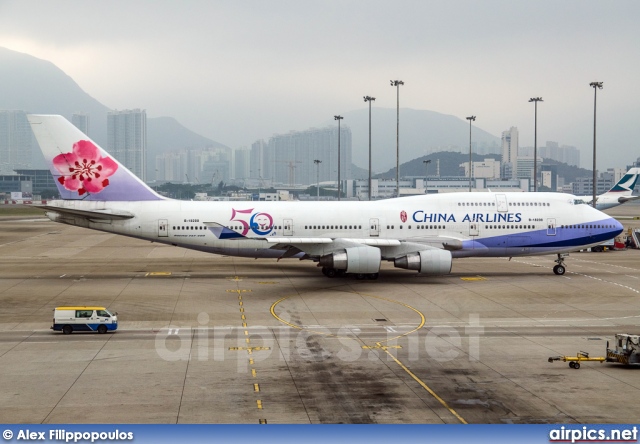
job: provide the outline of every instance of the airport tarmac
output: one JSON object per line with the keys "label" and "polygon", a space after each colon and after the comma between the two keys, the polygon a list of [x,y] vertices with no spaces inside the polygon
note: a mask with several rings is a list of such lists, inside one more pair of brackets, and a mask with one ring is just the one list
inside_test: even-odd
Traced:
{"label": "airport tarmac", "polygon": [[[548,363],[548,356],[573,355],[581,350],[600,357],[615,333],[638,333],[640,316],[640,250],[571,254],[564,277],[552,274],[553,256],[455,260],[451,275],[426,278],[384,263],[378,280],[328,279],[311,262],[292,259],[279,261],[223,257],[57,224],[40,217],[0,218],[0,387],[0,421],[7,423],[560,423],[628,423],[637,421],[636,405],[640,392],[640,370],[609,363],[583,363],[581,370],[571,370],[565,362]],[[119,313],[119,331],[104,335],[80,333],[64,335],[50,331],[54,307],[64,305],[102,305]],[[609,214],[622,216],[625,227],[640,227],[640,205],[632,204],[612,209]]]}

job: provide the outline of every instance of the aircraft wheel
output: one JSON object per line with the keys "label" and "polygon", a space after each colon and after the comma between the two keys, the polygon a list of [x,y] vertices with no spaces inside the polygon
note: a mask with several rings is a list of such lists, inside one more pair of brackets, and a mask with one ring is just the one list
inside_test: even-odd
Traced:
{"label": "aircraft wheel", "polygon": [[555,266],[554,266],[553,270],[556,275],[564,275],[566,271],[565,267],[563,265],[559,265],[559,264]]}
{"label": "aircraft wheel", "polygon": [[570,361],[569,363],[569,367],[574,368],[575,368],[575,364],[577,364],[573,361]]}
{"label": "aircraft wheel", "polygon": [[356,274],[356,279],[359,280],[364,280],[366,277],[366,275],[361,273],[357,273],[359,274]]}
{"label": "aircraft wheel", "polygon": [[337,273],[335,268],[327,268],[325,275],[330,278],[334,278],[335,277]]}
{"label": "aircraft wheel", "polygon": [[375,280],[378,279],[378,273],[372,273],[367,275],[367,278],[371,280]]}
{"label": "aircraft wheel", "polygon": [[65,334],[67,335],[72,333],[73,329],[71,325],[64,325],[62,329],[63,334]]}
{"label": "aircraft wheel", "polygon": [[97,329],[97,330],[99,334],[105,334],[107,332],[107,328],[106,325],[99,325]]}

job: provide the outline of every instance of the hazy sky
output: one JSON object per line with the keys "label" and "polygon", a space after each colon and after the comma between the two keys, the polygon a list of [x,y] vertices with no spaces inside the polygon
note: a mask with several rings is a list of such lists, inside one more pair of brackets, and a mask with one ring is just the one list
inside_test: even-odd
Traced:
{"label": "hazy sky", "polygon": [[422,1],[282,1],[278,0],[180,1],[0,0],[0,45],[49,60],[69,74],[84,90],[110,108],[145,108],[150,117],[171,115],[192,130],[232,147],[249,146],[255,139],[327,123],[333,115],[365,107],[362,95],[376,96],[374,107],[396,107],[396,90],[389,85],[389,79],[402,79],[401,107],[431,110],[461,117],[477,115],[476,125],[497,136],[511,126],[518,126],[521,146],[533,146],[534,106],[527,99],[541,95],[545,101],[538,106],[538,145],[549,139],[583,149],[583,164],[590,164],[593,130],[593,90],[588,83],[603,80],[604,88],[598,94],[598,159],[601,166],[624,166],[640,156],[640,3],[636,1],[544,0]]}

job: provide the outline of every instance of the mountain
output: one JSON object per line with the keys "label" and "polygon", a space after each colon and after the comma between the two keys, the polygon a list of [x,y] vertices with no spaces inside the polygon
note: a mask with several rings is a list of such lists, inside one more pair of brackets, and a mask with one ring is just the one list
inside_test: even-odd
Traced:
{"label": "mountain", "polygon": [[[428,167],[429,176],[432,177],[436,175],[436,165],[439,160],[439,177],[464,176],[464,171],[459,165],[469,161],[469,155],[456,152],[444,151],[430,154],[404,163],[400,165],[400,177],[411,176],[423,177],[426,171],[425,167],[424,160],[432,160]],[[591,177],[592,172],[589,170],[570,165],[550,159],[543,159],[542,165],[556,165],[556,168],[558,176],[564,178],[566,183],[574,182],[579,177]],[[497,154],[480,155],[473,153],[472,158],[473,162],[478,162],[488,158],[499,160],[501,156]],[[396,175],[395,170],[395,166],[386,172],[376,175],[375,178],[388,179],[395,179]]]}
{"label": "mountain", "polygon": [[[26,54],[0,47],[0,109],[23,110],[31,113],[50,114],[60,114],[70,120],[73,113],[81,112],[90,115],[89,136],[105,149],[107,145],[107,114],[110,109],[89,95],[70,77],[52,63]],[[186,148],[217,147],[224,147],[224,145],[194,133],[170,117],[147,118],[147,166],[148,178],[153,179],[155,174],[155,156],[168,151]],[[44,163],[38,150],[36,161],[36,166]]]}
{"label": "mountain", "polygon": [[198,148],[213,147],[228,148],[223,144],[213,141],[190,130],[183,126],[175,119],[171,117],[160,117],[156,118],[147,118],[147,143],[149,147],[153,146],[155,155],[186,148]]}
{"label": "mountain", "polygon": [[[424,177],[426,172],[424,160],[432,160],[428,167],[429,176],[435,176],[437,173],[437,164],[439,163],[439,177],[464,176],[464,169],[458,166],[469,161],[469,157],[468,153],[463,153],[447,151],[442,151],[417,158],[400,165],[400,177],[411,176]],[[488,158],[500,160],[501,155],[495,154],[480,155],[473,153],[472,159],[475,163]],[[376,176],[376,177],[386,179],[395,179],[396,175],[396,168],[394,167],[387,171]]]}
{"label": "mountain", "polygon": [[[469,142],[469,122],[455,116],[443,114],[434,111],[400,108],[399,126],[400,156],[400,163],[425,156],[430,153],[448,150],[468,152]],[[371,113],[372,151],[372,169],[379,172],[396,166],[396,130],[397,112],[395,108],[376,108],[374,103]],[[342,124],[350,127],[352,134],[352,162],[362,168],[368,169],[369,123],[369,108],[344,113]],[[499,152],[501,143],[499,138],[473,125],[472,140],[475,152]]]}

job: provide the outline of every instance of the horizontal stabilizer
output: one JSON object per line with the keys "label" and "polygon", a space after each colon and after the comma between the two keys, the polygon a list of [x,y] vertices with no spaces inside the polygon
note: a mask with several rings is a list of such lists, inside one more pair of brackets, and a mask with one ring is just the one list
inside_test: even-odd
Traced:
{"label": "horizontal stabilizer", "polygon": [[640,196],[622,196],[618,198],[618,202],[622,204],[630,201],[634,201],[635,200],[640,199]]}
{"label": "horizontal stabilizer", "polygon": [[43,205],[34,205],[33,207],[51,211],[59,214],[83,217],[92,219],[113,220],[122,220],[134,218],[135,215],[125,211],[108,209],[100,210],[82,210],[55,206]]}

